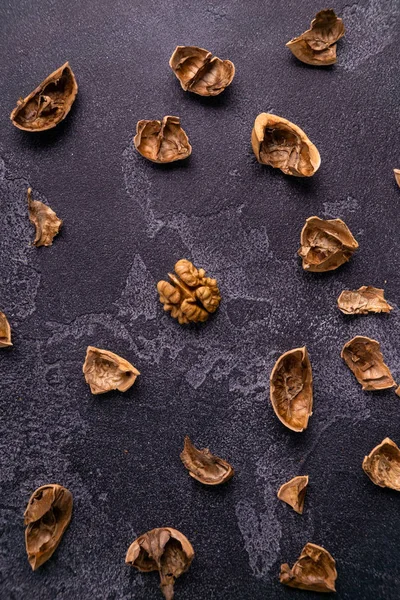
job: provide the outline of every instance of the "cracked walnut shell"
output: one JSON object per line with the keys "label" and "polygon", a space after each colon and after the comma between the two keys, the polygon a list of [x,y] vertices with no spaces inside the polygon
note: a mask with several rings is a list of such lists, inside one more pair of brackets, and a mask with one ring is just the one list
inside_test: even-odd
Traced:
{"label": "cracked walnut shell", "polygon": [[12,346],[11,337],[11,329],[7,318],[5,314],[0,311],[0,348]]}
{"label": "cracked walnut shell", "polygon": [[154,120],[138,120],[134,142],[135,147],[142,156],[155,163],[169,163],[189,157],[192,151],[187,135],[181,126],[179,117],[173,116],[164,116],[162,121]]}
{"label": "cracked walnut shell", "polygon": [[297,513],[301,514],[303,513],[305,497],[309,479],[309,476],[297,476],[282,485],[279,489],[277,494],[278,498],[291,506]]}
{"label": "cracked walnut shell", "polygon": [[26,131],[39,132],[53,128],[65,118],[69,112],[76,97],[78,89],[77,82],[68,62],[52,73],[36,88],[24,99],[19,99],[16,107],[11,113],[10,118],[14,125],[20,129]]}
{"label": "cracked walnut shell", "polygon": [[137,377],[140,373],[133,365],[123,358],[110,351],[88,346],[85,361],[83,367],[83,371],[86,381],[90,386],[91,394],[100,394],[115,390],[123,392],[127,391],[134,383]]}
{"label": "cracked walnut shell", "polygon": [[384,297],[384,290],[370,286],[363,286],[356,290],[344,290],[340,295],[338,299],[338,306],[342,313],[351,315],[356,314],[365,315],[369,313],[389,313],[392,309]]}
{"label": "cracked walnut shell", "polygon": [[334,270],[349,260],[359,245],[344,222],[340,219],[328,220],[323,220],[315,216],[308,218],[301,232],[300,242],[301,246],[298,253],[302,260],[303,269],[312,272],[325,272]]}
{"label": "cracked walnut shell", "polygon": [[51,246],[53,242],[54,237],[58,234],[63,222],[50,207],[39,201],[32,199],[32,191],[29,187],[27,191],[29,220],[34,224],[36,230],[33,244],[37,247],[44,246]]}
{"label": "cracked walnut shell", "polygon": [[393,169],[394,174],[397,185],[400,187],[400,169]]}
{"label": "cracked walnut shell", "polygon": [[26,549],[28,556],[28,560],[33,570],[35,570],[50,558],[58,546],[64,533],[70,522],[72,514],[73,500],[71,492],[63,486],[56,484],[49,484],[40,487],[32,494],[24,514],[24,524],[26,525],[25,536]]}
{"label": "cracked walnut shell", "polygon": [[234,474],[234,470],[230,464],[226,461],[217,456],[213,455],[208,448],[200,450],[195,447],[187,435],[184,441],[184,448],[180,455],[181,460],[189,472],[190,476],[202,483],[208,485],[218,485],[227,481],[232,478]]}
{"label": "cracked walnut shell", "polygon": [[188,539],[181,533],[175,529],[167,527],[153,529],[140,536],[132,543],[127,552],[125,562],[143,572],[159,571],[161,583],[161,590],[166,600],[172,600],[174,596],[174,585],[177,578],[187,571],[194,557],[194,550]]}
{"label": "cracked walnut shell", "polygon": [[210,314],[215,312],[219,305],[221,298],[216,280],[205,276],[207,275],[203,268],[198,269],[189,261],[185,259],[181,259],[175,265],[175,269],[176,275],[169,273],[169,277],[172,283],[162,280],[158,282],[157,289],[160,297],[160,301],[164,306],[164,310],[170,312],[172,317],[176,318],[180,324],[186,324],[190,322],[203,322],[207,320]]}
{"label": "cracked walnut shell", "polygon": [[252,132],[251,141],[253,150],[258,162],[280,169],[285,174],[300,177],[309,177],[315,174],[321,163],[320,155],[316,147],[301,128],[284,118],[268,113],[260,113],[255,120]]}
{"label": "cracked walnut shell", "polygon": [[371,451],[369,455],[364,458],[362,465],[364,471],[373,483],[381,487],[387,487],[400,492],[400,450],[396,444],[389,438],[385,438],[382,442]]}
{"label": "cracked walnut shell", "polygon": [[270,377],[270,400],[275,413],[279,419],[285,426],[294,431],[300,432],[307,428],[309,418],[312,414],[313,399],[312,376],[312,372],[311,365],[306,347],[293,349],[281,355],[276,362]]}
{"label": "cracked walnut shell", "polygon": [[344,36],[345,30],[342,19],[337,17],[335,13],[332,9],[326,9],[317,13],[316,17],[312,20],[310,29],[305,32],[301,35],[289,41],[286,45],[297,58],[304,63],[316,66],[325,66],[335,64],[336,58],[337,41]]}
{"label": "cracked walnut shell", "polygon": [[288,564],[281,565],[280,578],[280,583],[294,588],[319,592],[335,592],[335,582],[337,578],[336,564],[334,559],[330,553],[322,547],[312,543],[307,543],[304,547],[299,558],[294,564],[291,569]]}
{"label": "cracked walnut shell", "polygon": [[383,356],[380,350],[380,345],[378,341],[362,336],[356,336],[344,345],[341,352],[341,356],[360,384],[365,391],[371,391],[387,389],[395,386],[396,384],[389,369],[383,360]]}
{"label": "cracked walnut shell", "polygon": [[220,94],[232,82],[235,72],[234,64],[228,60],[221,60],[205,49],[193,46],[177,46],[170,59],[169,64],[174,73],[179,80],[183,89],[197,94],[203,96],[215,96]]}

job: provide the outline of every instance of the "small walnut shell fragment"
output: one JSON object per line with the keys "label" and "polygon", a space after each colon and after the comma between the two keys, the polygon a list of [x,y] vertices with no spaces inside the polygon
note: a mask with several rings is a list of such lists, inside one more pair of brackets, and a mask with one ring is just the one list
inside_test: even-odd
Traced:
{"label": "small walnut shell fragment", "polygon": [[174,596],[174,585],[177,578],[187,571],[194,557],[194,550],[188,539],[182,533],[172,528],[165,527],[154,529],[137,538],[131,545],[127,552],[125,562],[143,572],[159,571],[161,582],[161,590],[166,600],[172,600]]}
{"label": "small walnut shell fragment", "polygon": [[5,314],[0,311],[0,348],[12,346],[11,337],[11,329],[7,318]]}
{"label": "small walnut shell fragment", "polygon": [[88,346],[85,361],[83,367],[86,382],[90,385],[91,394],[100,394],[115,390],[123,392],[127,391],[134,383],[140,372],[130,363],[116,354],[110,351]]}
{"label": "small walnut shell fragment", "polygon": [[300,432],[307,428],[309,418],[312,414],[313,399],[312,376],[312,372],[311,365],[306,347],[291,350],[281,355],[275,364],[270,377],[270,400],[275,413],[279,419],[285,426],[294,431]]}
{"label": "small walnut shell fragment", "polygon": [[323,220],[315,216],[307,218],[306,223],[301,232],[300,247],[298,253],[302,260],[303,269],[313,272],[325,272],[334,270],[349,260],[359,245],[344,222],[340,219],[328,220]]}
{"label": "small walnut shell fragment", "polygon": [[299,60],[307,64],[317,66],[326,66],[336,63],[336,58],[337,41],[344,36],[345,30],[342,19],[337,17],[335,13],[332,9],[326,9],[317,13],[316,17],[312,20],[310,29],[305,32],[301,35],[289,41],[286,45]]}
{"label": "small walnut shell fragment", "polygon": [[34,225],[36,229],[35,239],[33,243],[36,247],[45,246],[51,246],[53,242],[54,237],[58,234],[62,224],[62,220],[58,218],[55,212],[48,206],[41,202],[32,199],[32,191],[29,187],[27,192],[28,202],[28,207],[29,219]]}
{"label": "small walnut shell fragment", "polygon": [[139,153],[150,161],[157,163],[169,163],[189,157],[192,151],[187,135],[181,126],[179,117],[173,116],[165,116],[162,121],[154,120],[142,120],[137,123],[137,132],[134,138],[134,144]]}
{"label": "small walnut shell fragment", "polygon": [[204,484],[209,485],[218,485],[227,481],[232,478],[234,474],[234,470],[228,462],[212,454],[208,448],[200,450],[195,447],[187,435],[184,441],[184,448],[180,455],[180,457],[184,465],[188,470],[191,477]]}
{"label": "small walnut shell fragment", "polygon": [[337,573],[335,560],[329,552],[322,547],[312,543],[307,543],[303,549],[300,556],[291,569],[288,564],[281,565],[280,582],[285,585],[295,588],[312,591],[321,592],[335,592],[335,582],[337,578]]}
{"label": "small walnut shell fragment", "polygon": [[371,451],[369,455],[364,458],[362,465],[364,471],[373,483],[381,487],[387,487],[400,492],[400,448],[389,438],[385,438],[382,442]]}
{"label": "small walnut shell fragment", "polygon": [[164,306],[164,310],[170,312],[172,317],[176,318],[180,324],[186,324],[190,322],[203,322],[207,320],[210,314],[215,312],[219,305],[221,298],[216,280],[211,278],[207,277],[204,269],[198,269],[189,261],[185,259],[181,259],[175,265],[175,271],[177,275],[169,273],[169,277],[173,284],[163,280],[158,282],[157,289],[160,297],[160,301]]}
{"label": "small walnut shell fragment", "polygon": [[278,498],[291,506],[297,513],[301,514],[303,513],[305,497],[309,479],[309,476],[297,476],[284,484],[280,487],[277,494]]}
{"label": "small walnut shell fragment", "polygon": [[392,309],[384,297],[384,289],[376,288],[369,286],[363,286],[356,290],[344,290],[340,295],[338,299],[338,304],[339,310],[345,314],[356,314],[365,315],[369,313],[389,313]]}
{"label": "small walnut shell fragment", "polygon": [[33,570],[35,570],[48,560],[52,555],[58,546],[66,529],[70,522],[72,514],[73,500],[71,492],[62,486],[57,484],[49,484],[40,487],[32,494],[24,514],[24,524],[26,525],[25,536],[26,549],[28,556],[28,560]]}
{"label": "small walnut shell fragment", "polygon": [[228,60],[222,60],[212,55],[212,53],[202,48],[191,46],[177,46],[170,59],[169,64],[171,68],[180,82],[183,89],[197,94],[203,96],[215,96],[221,93],[232,82],[235,72],[234,64]]}
{"label": "small walnut shell fragment", "polygon": [[341,352],[341,356],[356,378],[361,385],[363,390],[371,391],[387,389],[396,386],[396,384],[389,369],[383,360],[383,356],[380,350],[380,345],[378,341],[362,336],[356,336],[344,345]]}
{"label": "small walnut shell fragment", "polygon": [[396,182],[399,187],[400,187],[400,169],[393,169]]}
{"label": "small walnut shell fragment", "polygon": [[285,174],[300,177],[309,177],[315,174],[321,163],[320,155],[316,147],[309,139],[302,129],[288,120],[269,113],[260,113],[255,120],[252,132],[251,141],[253,150],[258,162],[280,169]]}
{"label": "small walnut shell fragment", "polygon": [[18,100],[17,105],[11,113],[10,118],[14,125],[23,131],[38,132],[53,128],[67,116],[76,97],[78,89],[77,82],[68,62],[67,62],[51,74],[36,88],[25,98]]}

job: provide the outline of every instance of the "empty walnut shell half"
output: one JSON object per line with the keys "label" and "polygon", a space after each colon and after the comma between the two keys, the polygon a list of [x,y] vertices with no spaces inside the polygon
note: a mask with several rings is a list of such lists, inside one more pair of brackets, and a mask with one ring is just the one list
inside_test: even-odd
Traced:
{"label": "empty walnut shell half", "polygon": [[316,66],[326,66],[336,63],[336,58],[337,41],[344,36],[345,30],[342,19],[337,17],[335,13],[331,8],[318,12],[316,16],[311,23],[311,28],[301,35],[289,41],[286,45],[297,58],[304,63]]}
{"label": "empty walnut shell half", "polygon": [[36,231],[35,239],[33,243],[36,247],[45,246],[51,246],[53,242],[54,237],[58,234],[62,224],[62,220],[58,218],[55,212],[50,207],[39,201],[32,199],[32,191],[29,187],[27,192],[28,202],[28,208],[29,220],[34,224]]}
{"label": "empty walnut shell half", "polygon": [[315,216],[306,219],[306,223],[301,232],[300,242],[301,246],[298,253],[302,260],[303,269],[313,272],[325,272],[334,270],[349,260],[354,252],[358,249],[358,243],[355,239],[346,225],[341,219],[327,220],[323,220]]}
{"label": "empty walnut shell half", "polygon": [[381,487],[387,487],[400,492],[400,448],[389,438],[385,438],[382,442],[371,451],[369,455],[364,458],[362,465],[364,471],[372,481],[375,484]]}
{"label": "empty walnut shell half", "polygon": [[365,315],[369,313],[389,313],[392,309],[384,297],[384,291],[385,290],[368,286],[363,286],[356,290],[344,290],[340,295],[338,299],[338,304],[339,310],[345,314],[354,315]]}
{"label": "empty walnut shell half", "polygon": [[400,169],[393,169],[396,182],[399,187],[400,187]]}
{"label": "empty walnut shell half", "polygon": [[134,383],[137,377],[140,373],[133,365],[123,358],[110,351],[90,346],[88,346],[85,361],[83,367],[83,371],[86,381],[90,386],[91,394],[100,394],[115,390],[123,392],[127,391]]}
{"label": "empty walnut shell half", "polygon": [[217,485],[225,482],[232,478],[234,474],[234,470],[228,462],[212,454],[208,448],[200,450],[195,447],[187,435],[184,441],[184,448],[180,455],[181,460],[189,472],[190,476],[202,483],[208,485]]}
{"label": "empty walnut shell half", "polygon": [[363,390],[371,391],[387,389],[395,386],[396,384],[387,365],[384,363],[379,342],[370,338],[361,336],[356,336],[344,345],[340,355],[361,385]]}
{"label": "empty walnut shell half", "polygon": [[78,89],[77,82],[68,62],[67,62],[51,74],[36,88],[25,98],[18,100],[17,105],[12,112],[10,116],[11,120],[15,126],[24,131],[39,132],[53,128],[67,116],[76,97]]}
{"label": "empty walnut shell half", "polygon": [[303,513],[305,497],[309,479],[309,476],[297,476],[282,485],[279,489],[277,495],[279,499],[285,502],[293,508],[297,513],[301,514]]}
{"label": "empty walnut shell half", "polygon": [[194,550],[188,539],[181,533],[175,529],[167,527],[153,529],[137,538],[131,545],[127,552],[125,562],[143,572],[159,571],[161,582],[161,590],[166,600],[172,600],[174,596],[174,585],[177,578],[187,571],[194,557]]}
{"label": "empty walnut shell half", "polygon": [[137,123],[137,132],[134,138],[134,144],[139,153],[150,161],[157,163],[168,163],[187,158],[192,153],[192,148],[185,132],[181,127],[179,117],[171,116],[165,116],[162,121],[154,120],[142,120]]}
{"label": "empty walnut shell half", "polygon": [[28,556],[28,560],[33,570],[35,570],[48,560],[52,555],[58,546],[66,529],[70,522],[72,514],[73,500],[71,492],[63,486],[56,484],[49,484],[40,487],[32,494],[24,514],[24,524],[26,525],[25,536],[26,549]]}
{"label": "empty walnut shell half", "polygon": [[11,337],[11,329],[7,318],[5,314],[0,311],[0,348],[12,346]]}
{"label": "empty walnut shell half", "polygon": [[335,560],[329,552],[322,547],[312,543],[307,543],[304,547],[299,558],[294,564],[291,569],[288,564],[281,565],[280,582],[285,585],[295,588],[318,592],[335,592],[335,582],[337,578],[337,573]]}
{"label": "empty walnut shell half", "polygon": [[160,297],[160,301],[164,306],[164,310],[170,312],[172,317],[176,318],[180,324],[186,324],[190,322],[203,322],[207,320],[210,314],[215,312],[219,305],[221,298],[216,280],[211,278],[207,277],[204,269],[198,269],[189,261],[185,259],[181,259],[175,265],[175,271],[177,275],[169,273],[169,277],[172,283],[162,280],[158,282],[157,289]]}
{"label": "empty walnut shell half", "polygon": [[312,376],[312,372],[311,365],[306,347],[291,350],[281,355],[275,364],[270,377],[270,397],[273,409],[278,418],[285,426],[294,431],[300,432],[307,428],[309,418],[312,414],[313,399]]}
{"label": "empty walnut shell half", "polygon": [[235,72],[234,64],[228,60],[222,60],[212,55],[212,53],[202,48],[191,46],[177,46],[170,59],[169,64],[171,68],[180,82],[183,89],[197,94],[203,96],[215,96],[221,93],[232,82]]}
{"label": "empty walnut shell half", "polygon": [[309,177],[315,174],[321,163],[320,155],[316,147],[309,139],[302,129],[288,120],[269,113],[260,113],[255,120],[251,138],[253,151],[259,163],[280,169],[285,174],[300,177]]}

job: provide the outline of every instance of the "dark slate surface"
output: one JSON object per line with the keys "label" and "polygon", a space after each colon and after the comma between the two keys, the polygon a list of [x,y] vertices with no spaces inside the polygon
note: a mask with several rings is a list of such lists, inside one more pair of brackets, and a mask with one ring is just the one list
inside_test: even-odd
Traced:
{"label": "dark slate surface", "polygon": [[[279,564],[296,559],[307,540],[325,546],[338,561],[338,600],[400,598],[400,495],[373,485],[360,469],[363,457],[387,435],[400,443],[400,400],[391,392],[364,394],[339,357],[342,344],[358,333],[378,339],[394,376],[400,379],[399,246],[399,191],[391,170],[400,164],[398,62],[399,0],[337,1],[335,8],[346,23],[348,34],[340,44],[338,65],[318,70],[298,63],[283,44],[304,30],[321,4],[313,1],[273,1],[117,0],[109,2],[3,0],[0,5],[1,43],[0,152],[1,309],[10,317],[15,347],[0,353],[1,409],[1,599],[161,599],[156,574],[142,575],[124,565],[125,551],[136,535],[166,524],[182,530],[193,544],[197,555],[190,570],[176,585],[177,600],[317,598],[279,585]],[[257,164],[250,148],[250,133],[255,116],[268,110],[300,124],[320,150],[323,165],[312,180],[298,180]],[[200,328],[182,328],[161,310],[154,287],[180,257],[188,257],[219,280],[224,302],[216,316]],[[75,499],[74,519],[53,559],[33,574],[25,556],[22,514],[32,490],[49,481],[70,487]],[[269,404],[269,373],[280,352],[305,344],[309,350],[315,378],[315,410],[306,433],[293,434],[279,423]],[[37,136],[16,130],[7,118],[16,101],[68,58],[79,82],[79,96],[68,119],[55,130]],[[359,253],[339,271],[321,276],[304,273],[296,256],[300,231],[307,216],[344,219],[360,243]],[[198,44],[235,63],[238,72],[230,89],[214,100],[183,93],[167,64],[175,44]],[[135,153],[132,142],[136,120],[178,114],[194,148],[189,161],[169,167],[154,166]],[[80,371],[88,343],[113,350],[134,363],[143,373],[129,393],[92,397]],[[231,461],[238,474],[222,489],[207,489],[189,478],[179,459],[184,435]],[[335,307],[340,290],[365,284],[383,286],[394,309],[392,315],[346,318]],[[32,248],[33,230],[27,219],[25,191],[28,185],[64,219],[64,229],[51,248]],[[311,475],[304,516],[299,516],[275,497],[278,486],[295,474]]]}

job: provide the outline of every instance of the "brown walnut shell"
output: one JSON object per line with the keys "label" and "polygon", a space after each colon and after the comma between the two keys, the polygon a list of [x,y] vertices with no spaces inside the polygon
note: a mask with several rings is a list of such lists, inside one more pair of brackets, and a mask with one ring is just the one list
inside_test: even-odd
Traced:
{"label": "brown walnut shell", "polygon": [[159,571],[161,583],[161,590],[166,600],[172,600],[174,596],[174,585],[177,578],[187,571],[194,557],[194,550],[188,539],[181,533],[175,529],[167,527],[153,529],[140,536],[132,543],[127,552],[125,562],[143,572]]}
{"label": "brown walnut shell", "polygon": [[173,116],[165,116],[162,121],[154,120],[142,120],[137,122],[137,132],[134,138],[134,144],[139,153],[150,161],[157,163],[169,163],[189,157],[192,151],[187,135],[181,126],[179,117]]}
{"label": "brown walnut shell", "polygon": [[234,64],[228,60],[222,60],[212,55],[212,53],[202,48],[191,46],[177,46],[170,59],[169,64],[174,73],[179,80],[183,89],[197,94],[203,96],[215,96],[221,93],[232,82],[235,72]]}
{"label": "brown walnut shell", "polygon": [[362,465],[364,471],[373,483],[381,487],[387,487],[400,492],[400,448],[389,438],[385,438],[382,442],[371,451],[369,455],[364,458]]}
{"label": "brown walnut shell", "polygon": [[356,336],[344,345],[340,355],[361,385],[363,390],[371,391],[387,389],[396,386],[388,366],[384,363],[379,342],[370,338],[361,336]]}
{"label": "brown walnut shell", "polygon": [[393,169],[396,182],[399,187],[400,187],[400,169]]}
{"label": "brown walnut shell", "polygon": [[50,558],[58,546],[66,529],[70,522],[72,514],[73,500],[71,492],[62,486],[57,484],[49,484],[40,487],[32,494],[24,514],[24,524],[26,525],[25,536],[26,549],[28,556],[28,560],[33,570],[35,570]]}
{"label": "brown walnut shell", "polygon": [[309,476],[297,476],[282,485],[279,489],[277,494],[278,498],[291,506],[297,513],[302,514],[304,509],[304,504],[307,486],[308,486]]}
{"label": "brown walnut shell", "polygon": [[69,112],[76,97],[78,90],[77,82],[68,62],[52,73],[36,88],[25,98],[18,100],[17,105],[11,113],[10,118],[14,125],[23,131],[38,132],[53,128],[65,118]]}
{"label": "brown walnut shell", "polygon": [[392,309],[384,297],[384,290],[370,286],[363,286],[356,290],[344,290],[340,295],[338,299],[338,304],[339,310],[345,314],[356,314],[365,315],[369,313],[389,313]]}
{"label": "brown walnut shell", "polygon": [[83,367],[83,371],[86,381],[90,386],[92,394],[100,394],[115,390],[123,392],[127,391],[134,383],[137,377],[140,373],[133,365],[123,358],[110,351],[90,346],[88,346],[85,361]]}
{"label": "brown walnut shell", "polygon": [[336,53],[337,46],[336,42],[345,35],[345,30],[342,19],[337,17],[335,13],[331,8],[318,12],[316,16],[311,23],[311,28],[301,35],[289,41],[286,45],[297,58],[304,63],[316,66],[327,66],[335,63],[337,58]]}
{"label": "brown walnut shell", "polygon": [[280,169],[285,174],[300,177],[309,177],[315,174],[321,163],[320,155],[316,147],[309,139],[302,129],[288,120],[269,113],[260,113],[255,120],[252,132],[251,140],[253,151],[259,163]]}
{"label": "brown walnut shell", "polygon": [[281,565],[280,582],[285,585],[295,588],[318,592],[335,592],[335,582],[337,578],[336,562],[330,553],[322,547],[308,542],[304,547],[299,558],[294,564],[291,569],[288,564]]}
{"label": "brown walnut shell", "polygon": [[340,219],[328,220],[323,220],[315,216],[307,218],[306,223],[301,232],[300,242],[301,246],[298,253],[302,260],[303,269],[313,272],[325,272],[334,270],[349,260],[359,245],[344,222]]}
{"label": "brown walnut shell", "polygon": [[7,318],[5,314],[0,311],[0,348],[12,346],[11,337],[11,329]]}
{"label": "brown walnut shell", "polygon": [[217,456],[213,455],[208,448],[200,450],[195,447],[187,435],[184,441],[184,448],[180,455],[181,460],[189,472],[190,476],[202,483],[208,485],[218,485],[227,481],[232,478],[234,474],[234,470],[230,464],[226,461]]}
{"label": "brown walnut shell", "polygon": [[53,242],[54,237],[58,234],[63,222],[50,207],[39,201],[32,199],[32,191],[29,187],[27,192],[28,202],[28,208],[29,220],[34,224],[36,231],[35,238],[33,243],[36,247],[45,246],[51,246]]}
{"label": "brown walnut shell", "polygon": [[311,365],[306,347],[291,350],[281,355],[276,362],[270,377],[270,400],[275,413],[279,419],[285,426],[294,431],[300,432],[307,428],[309,418],[312,414],[313,399],[312,374]]}

